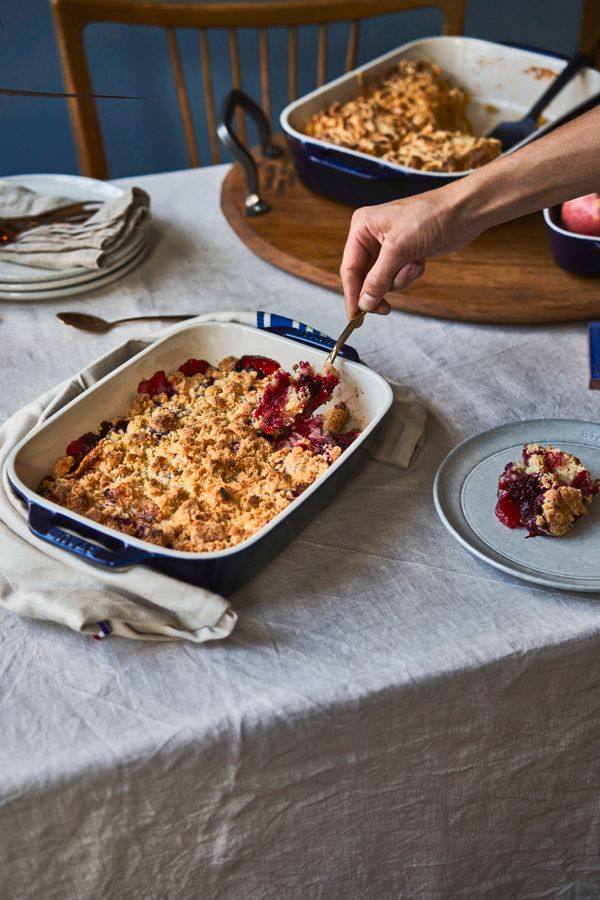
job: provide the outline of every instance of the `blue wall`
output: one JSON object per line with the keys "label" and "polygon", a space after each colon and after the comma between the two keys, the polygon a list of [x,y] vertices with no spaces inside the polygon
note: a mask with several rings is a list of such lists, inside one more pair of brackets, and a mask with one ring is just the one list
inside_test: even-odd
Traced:
{"label": "blue wall", "polygon": [[[98,101],[112,177],[185,168],[187,164],[163,31],[101,24],[88,29],[87,39],[94,89],[100,93],[117,93],[156,98],[155,102]],[[78,172],[65,100],[0,97],[0,175],[33,172]],[[0,0],[0,87],[39,90],[64,90],[48,0]],[[487,39],[520,42],[568,54],[576,48],[583,0],[468,0],[465,34]],[[359,48],[359,64],[414,38],[439,33],[441,19],[435,8],[377,18],[365,24]],[[196,116],[201,153],[208,161],[208,145],[203,130],[203,103],[195,34],[180,31],[180,45]],[[272,32],[269,46],[273,77],[272,104],[276,112],[287,103],[286,31],[281,28]],[[226,33],[211,33],[211,57],[216,66],[215,97],[217,104],[230,87]],[[299,45],[299,59],[304,61],[298,75],[300,94],[313,89],[316,69],[313,28],[302,29]],[[250,31],[240,41],[245,89],[259,100],[260,95],[257,62],[257,36]],[[347,32],[345,25],[331,29],[328,78],[342,72]]]}

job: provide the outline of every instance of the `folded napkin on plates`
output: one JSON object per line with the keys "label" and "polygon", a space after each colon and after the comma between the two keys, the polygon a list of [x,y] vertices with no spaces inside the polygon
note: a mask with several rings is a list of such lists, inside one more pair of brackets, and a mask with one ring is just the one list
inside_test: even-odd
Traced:
{"label": "folded napkin on plates", "polygon": [[[3,469],[0,491],[0,605],[23,616],[61,623],[77,631],[99,636],[107,632],[126,637],[147,640],[190,640],[198,643],[227,637],[238,619],[225,599],[204,589],[183,583],[144,566],[137,566],[123,572],[99,569],[33,536],[27,527],[27,506],[12,492],[3,464],[15,444],[37,424],[46,419],[97,381],[170,330],[147,339],[130,340],[116,348],[71,379],[48,391],[12,416],[0,429],[0,463]],[[396,399],[387,421],[382,438],[374,454],[376,459],[404,468],[408,466],[422,442],[426,413],[409,390],[393,385]],[[256,325],[256,313],[238,312],[201,315],[195,321],[233,321]]]}
{"label": "folded napkin on plates", "polygon": [[[148,227],[150,198],[142,189],[132,187],[116,199],[104,202],[90,218],[81,223],[67,223],[41,224],[21,233],[15,241],[0,245],[0,260],[49,269],[68,269],[79,266],[89,269],[106,269],[119,260]],[[0,180],[0,218],[35,215],[79,201],[72,198],[42,195],[6,180]]]}

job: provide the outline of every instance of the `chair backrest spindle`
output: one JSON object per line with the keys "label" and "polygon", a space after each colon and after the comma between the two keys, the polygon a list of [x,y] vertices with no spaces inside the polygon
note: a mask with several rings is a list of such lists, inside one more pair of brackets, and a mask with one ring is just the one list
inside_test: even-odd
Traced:
{"label": "chair backrest spindle", "polygon": [[178,101],[183,125],[185,142],[189,160],[193,167],[200,167],[200,159],[192,120],[191,111],[176,34],[174,28],[165,28],[167,41],[174,77]]}
{"label": "chair backrest spindle", "polygon": [[[586,0],[582,13],[582,17],[580,31],[582,47],[587,48],[587,43],[590,39],[593,40],[596,36],[600,20],[600,0]],[[594,56],[594,63],[595,67],[600,69],[600,49],[596,49]]]}
{"label": "chair backrest spindle", "polygon": [[[229,49],[232,83],[233,88],[241,89],[241,72],[237,32],[236,28],[228,28],[229,42]],[[238,134],[242,142],[246,143],[246,133],[244,119],[242,110],[238,108],[236,115]]]}
{"label": "chair backrest spindle", "polygon": [[217,125],[215,111],[214,98],[210,65],[210,59],[208,37],[205,29],[198,29],[199,51],[203,83],[203,91],[208,128],[211,153],[211,161],[214,165],[220,162],[220,156],[219,145],[217,137]]}
{"label": "chair backrest spindle", "polygon": [[261,102],[263,110],[268,120],[271,120],[270,84],[269,69],[268,46],[268,37],[266,28],[261,28],[258,30],[259,44],[260,74],[261,88]]}
{"label": "chair backrest spindle", "polygon": [[288,28],[288,96],[290,103],[297,98],[297,29],[295,25]]}
{"label": "chair backrest spindle", "polygon": [[318,32],[318,51],[317,74],[317,86],[324,85],[326,78],[327,44],[327,24],[320,24]]}
{"label": "chair backrest spindle", "polygon": [[358,44],[360,23],[357,19],[351,22],[348,40],[345,67],[346,72],[348,72],[355,68]]}

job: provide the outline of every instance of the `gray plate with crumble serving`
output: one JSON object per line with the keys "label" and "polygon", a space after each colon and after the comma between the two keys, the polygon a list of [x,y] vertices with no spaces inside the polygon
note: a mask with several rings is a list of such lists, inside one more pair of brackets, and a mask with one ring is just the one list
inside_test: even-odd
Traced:
{"label": "gray plate with crumble serving", "polygon": [[578,457],[594,477],[600,477],[600,423],[561,419],[539,419],[505,424],[467,439],[450,452],[439,468],[434,483],[434,500],[437,512],[446,528],[469,552],[498,569],[524,580],[548,587],[586,592],[600,592],[600,494],[591,504],[589,515],[581,518],[570,532],[560,538],[545,536],[529,538],[524,528],[509,529],[498,521],[495,514],[498,479],[507,463],[519,458],[524,443],[550,444]]}

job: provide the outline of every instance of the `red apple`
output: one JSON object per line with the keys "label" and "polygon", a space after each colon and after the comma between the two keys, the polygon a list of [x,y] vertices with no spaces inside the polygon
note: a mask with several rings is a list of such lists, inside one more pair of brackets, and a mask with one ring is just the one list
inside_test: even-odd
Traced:
{"label": "red apple", "polygon": [[563,227],[568,230],[577,234],[587,235],[600,237],[600,193],[592,193],[569,201],[562,204],[561,214]]}

